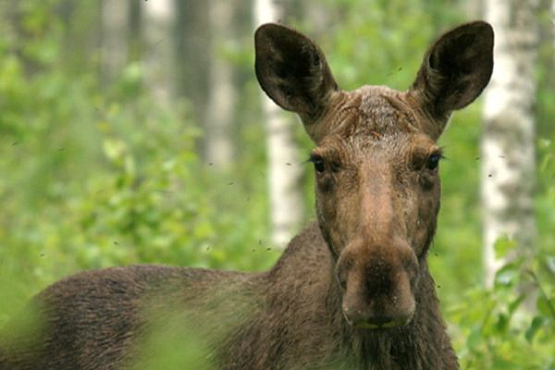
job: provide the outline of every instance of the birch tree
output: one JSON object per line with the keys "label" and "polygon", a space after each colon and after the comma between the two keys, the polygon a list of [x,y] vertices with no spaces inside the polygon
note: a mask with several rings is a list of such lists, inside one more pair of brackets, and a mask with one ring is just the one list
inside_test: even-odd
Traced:
{"label": "birch tree", "polygon": [[484,12],[483,8],[484,6],[484,2],[480,0],[469,0],[462,2],[461,6],[466,12],[470,19],[476,19],[481,18]]}
{"label": "birch tree", "polygon": [[[270,201],[270,213],[272,236],[272,241],[275,245],[283,247],[296,232],[304,216],[303,200],[301,188],[302,171],[300,164],[297,145],[294,139],[294,123],[283,115],[280,109],[268,98],[263,93],[261,95],[264,119],[267,129],[268,180]],[[254,5],[254,17],[256,27],[266,22],[279,22],[283,17],[283,4],[277,0],[256,0]]]}
{"label": "birch tree", "polygon": [[528,258],[533,255],[536,238],[536,227],[534,214],[533,193],[535,183],[534,118],[533,109],[536,87],[534,77],[534,69],[538,39],[537,22],[535,16],[539,0],[486,0],[486,17],[495,29],[495,65],[492,79],[486,92],[483,116],[484,122],[484,130],[481,144],[482,172],[481,176],[482,202],[484,209],[484,239],[483,256],[486,286],[492,286],[496,272],[506,261],[496,258],[494,246],[499,237],[506,237],[515,241],[517,246],[513,256]]}
{"label": "birch tree", "polygon": [[103,0],[101,3],[101,79],[104,85],[110,84],[121,71],[125,65],[127,57],[127,38],[128,16],[128,0]]}
{"label": "birch tree", "polygon": [[143,27],[143,37],[146,49],[143,54],[146,65],[146,78],[147,84],[158,104],[167,104],[170,100],[176,89],[175,82],[176,69],[175,46],[172,38],[174,29],[176,16],[175,1],[171,0],[156,0],[154,1],[145,1],[141,2],[143,6],[142,13],[144,18]]}
{"label": "birch tree", "polygon": [[[188,0],[188,1],[176,1],[178,30],[175,34],[176,51],[178,59],[181,62],[176,72],[177,95],[181,98],[185,98],[191,105],[190,109],[195,118],[198,122],[202,121],[206,111],[208,78],[209,74],[210,56],[207,37],[209,33],[208,6],[211,4],[207,1],[200,1]],[[202,156],[202,148],[198,148]]]}
{"label": "birch tree", "polygon": [[237,1],[231,0],[209,0],[209,21],[211,35],[209,45],[210,53],[208,81],[208,93],[204,123],[204,143],[203,148],[205,161],[211,163],[216,168],[220,169],[228,167],[235,160],[235,150],[233,136],[233,125],[235,118],[237,99],[237,90],[234,78],[234,67],[224,56],[222,50],[234,27],[234,11],[237,6]]}

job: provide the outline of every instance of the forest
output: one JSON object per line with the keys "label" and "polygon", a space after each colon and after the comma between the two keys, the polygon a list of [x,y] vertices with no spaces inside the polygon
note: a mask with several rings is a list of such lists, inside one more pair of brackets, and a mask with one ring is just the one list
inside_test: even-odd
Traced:
{"label": "forest", "polygon": [[147,263],[248,271],[266,271],[276,262],[288,240],[315,218],[313,168],[307,160],[312,146],[296,116],[279,110],[263,96],[255,77],[253,35],[258,24],[273,21],[298,29],[321,45],[340,87],[347,91],[369,83],[404,90],[411,85],[427,47],[443,31],[478,18],[491,22],[496,32],[495,71],[490,85],[475,103],[454,115],[439,142],[446,157],[441,163],[442,197],[438,228],[428,259],[437,287],[445,320],[462,369],[555,369],[555,0],[544,0],[124,0],[2,0],[0,10],[0,328],[38,292],[60,278],[82,270]]}

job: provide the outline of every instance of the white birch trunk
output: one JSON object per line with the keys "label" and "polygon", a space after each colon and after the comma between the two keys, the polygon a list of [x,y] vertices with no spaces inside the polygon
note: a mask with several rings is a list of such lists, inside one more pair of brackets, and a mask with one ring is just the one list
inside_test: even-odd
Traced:
{"label": "white birch trunk", "polygon": [[535,15],[539,0],[488,0],[486,4],[486,18],[495,28],[495,64],[492,79],[486,92],[483,116],[485,125],[481,144],[482,156],[482,199],[484,211],[484,239],[483,256],[486,286],[491,287],[497,270],[506,262],[495,257],[494,243],[501,237],[507,237],[517,242],[515,254],[527,258],[533,255],[536,236],[536,229],[534,213],[533,194],[535,184],[534,117],[532,108],[534,104],[536,88],[534,76],[534,69],[538,39],[537,21]]}
{"label": "white birch trunk", "polygon": [[470,19],[478,19],[483,18],[484,14],[484,2],[480,0],[466,0],[466,1],[462,3],[462,6],[469,18]]}
{"label": "white birch trunk", "polygon": [[[294,138],[294,122],[286,117],[281,110],[270,99],[263,95],[262,102],[265,122],[267,126],[267,149],[269,181],[270,212],[272,235],[272,241],[276,246],[284,247],[296,233],[304,217],[304,206],[301,186],[302,170],[298,156],[298,148]],[[283,14],[282,7],[277,0],[256,0],[254,12],[255,25],[258,26],[264,23],[281,21]]]}
{"label": "white birch trunk", "polygon": [[173,42],[173,32],[175,24],[176,14],[175,4],[174,0],[152,0],[148,1],[141,1],[142,5],[142,13],[144,17],[143,28],[143,37],[146,49],[144,53],[146,79],[147,85],[157,103],[163,105],[168,105],[175,91],[175,81],[176,69],[175,50]]}
{"label": "white birch trunk", "polygon": [[218,169],[226,168],[235,161],[235,147],[233,137],[233,125],[235,118],[237,95],[237,91],[234,79],[234,66],[223,57],[222,50],[225,45],[225,40],[230,38],[233,27],[234,11],[237,5],[235,1],[229,0],[210,0],[209,5],[209,22],[211,35],[210,40],[210,61],[208,77],[208,94],[204,124],[204,143],[203,147],[205,161],[211,164]]}
{"label": "white birch trunk", "polygon": [[128,0],[103,0],[101,5],[101,78],[104,85],[112,83],[124,67],[127,59],[127,43],[128,11]]}

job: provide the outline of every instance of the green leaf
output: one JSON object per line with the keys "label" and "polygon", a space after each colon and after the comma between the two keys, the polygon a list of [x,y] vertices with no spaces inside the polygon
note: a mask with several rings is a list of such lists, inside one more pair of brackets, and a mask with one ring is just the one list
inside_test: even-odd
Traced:
{"label": "green leaf", "polygon": [[482,340],[482,338],[481,331],[479,327],[474,327],[476,328],[473,328],[467,340],[467,347],[473,349],[477,348]]}
{"label": "green leaf", "polygon": [[525,295],[524,294],[520,294],[516,299],[511,302],[510,303],[508,307],[508,311],[511,316],[515,311],[521,304],[524,300],[525,299]]}
{"label": "green leaf", "polygon": [[544,324],[544,318],[540,316],[535,316],[537,317],[534,317],[530,326],[526,331],[525,333],[525,337],[527,341],[531,344],[533,340],[535,335],[538,331]]}
{"label": "green leaf", "polygon": [[502,237],[498,239],[497,240],[494,245],[495,256],[497,259],[501,259],[507,257],[509,252],[512,250],[516,249],[517,244],[515,240],[510,239],[506,237]]}
{"label": "green leaf", "polygon": [[501,333],[505,332],[508,326],[509,322],[509,318],[507,315],[503,314],[499,314],[498,319],[495,325],[495,328],[497,332]]}
{"label": "green leaf", "polygon": [[552,314],[551,308],[549,302],[545,296],[539,296],[536,303],[537,308],[540,313],[545,316],[549,316],[549,318]]}
{"label": "green leaf", "polygon": [[505,264],[500,270],[498,270],[495,276],[495,286],[509,286],[514,284],[517,280],[519,276],[519,267],[517,263],[513,262]]}

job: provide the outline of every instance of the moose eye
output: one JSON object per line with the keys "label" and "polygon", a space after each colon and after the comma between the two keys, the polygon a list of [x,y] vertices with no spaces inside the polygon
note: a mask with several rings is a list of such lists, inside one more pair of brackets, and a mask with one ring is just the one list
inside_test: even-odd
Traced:
{"label": "moose eye", "polygon": [[440,161],[443,157],[442,153],[432,153],[428,158],[426,164],[426,168],[430,170],[435,170],[438,166]]}
{"label": "moose eye", "polygon": [[309,161],[313,163],[315,170],[319,173],[321,173],[325,171],[326,167],[323,158],[318,155],[311,155]]}

